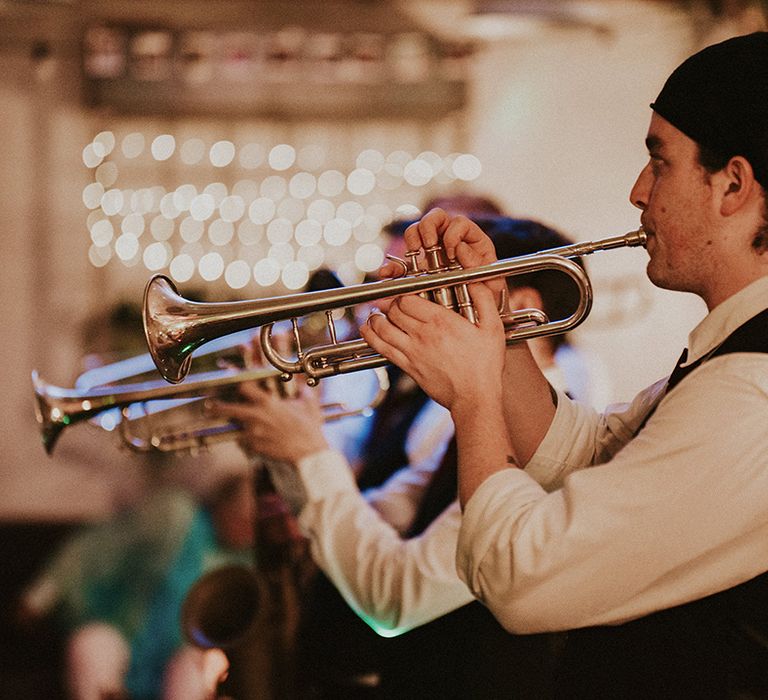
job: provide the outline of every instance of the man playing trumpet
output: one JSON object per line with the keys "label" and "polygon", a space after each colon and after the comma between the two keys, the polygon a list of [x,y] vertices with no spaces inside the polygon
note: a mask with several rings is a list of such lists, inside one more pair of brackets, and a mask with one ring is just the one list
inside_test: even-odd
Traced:
{"label": "man playing trumpet", "polygon": [[[671,377],[641,392],[631,404],[598,415],[549,386],[524,343],[506,349],[492,289],[476,284],[471,290],[480,318],[477,326],[415,296],[401,297],[361,330],[367,343],[413,376],[454,417],[458,448],[459,496],[463,511],[457,556],[459,575],[508,630],[519,633],[570,630],[558,688],[570,697],[764,697],[768,695],[768,467],[768,252],[768,32],[735,38],[698,52],[675,70],[656,99],[646,141],[650,156],[630,194],[648,236],[648,276],[658,287],[695,293],[704,300],[710,313],[690,334],[688,348]],[[406,233],[410,250],[439,242],[466,267],[494,260],[492,242],[470,221],[434,210]]]}

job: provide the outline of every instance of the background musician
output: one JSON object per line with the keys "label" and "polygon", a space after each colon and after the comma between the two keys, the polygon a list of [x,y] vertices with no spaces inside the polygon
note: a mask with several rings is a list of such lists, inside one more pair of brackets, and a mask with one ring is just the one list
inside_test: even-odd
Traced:
{"label": "background musician", "polygon": [[[526,697],[546,695],[551,678],[555,639],[545,635],[522,637],[507,634],[473,598],[454,572],[454,553],[461,516],[455,489],[456,448],[452,442],[441,459],[405,464],[380,486],[366,483],[366,468],[355,476],[341,455],[330,449],[322,433],[312,396],[307,391],[298,399],[277,402],[254,386],[241,388],[251,405],[218,403],[216,410],[243,423],[245,429],[243,445],[247,452],[260,453],[285,464],[279,469],[273,467],[273,482],[292,504],[316,562],[340,592],[347,604],[380,636],[373,635],[358,618],[352,626],[346,609],[336,607],[336,618],[324,615],[325,628],[318,624],[301,630],[310,637],[301,641],[321,657],[310,666],[315,675],[306,692],[323,697],[495,697],[509,692]],[[503,218],[484,220],[501,256],[519,255],[568,243],[561,234],[536,222]],[[575,286],[551,285],[533,275],[510,288],[511,305],[537,305],[553,315],[572,312],[576,301]],[[564,372],[557,364],[557,342],[541,338],[536,351],[552,383],[563,387]],[[332,644],[333,656],[322,650]]]}

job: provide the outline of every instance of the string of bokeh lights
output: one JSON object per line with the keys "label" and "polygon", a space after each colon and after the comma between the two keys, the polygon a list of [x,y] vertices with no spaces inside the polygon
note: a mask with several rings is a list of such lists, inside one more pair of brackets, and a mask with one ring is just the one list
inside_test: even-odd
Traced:
{"label": "string of bokeh lights", "polygon": [[[344,284],[355,283],[382,264],[385,244],[380,231],[391,220],[418,217],[420,209],[410,202],[391,207],[384,200],[404,186],[416,191],[431,184],[444,187],[457,181],[470,182],[480,177],[481,165],[475,155],[457,152],[443,157],[430,150],[414,156],[401,149],[385,154],[375,149],[361,150],[349,172],[326,167],[326,153],[320,146],[295,147],[284,142],[268,148],[252,141],[238,148],[232,141],[220,140],[209,146],[200,138],[190,138],[179,144],[173,134],[160,134],[151,139],[140,132],[128,133],[119,140],[112,131],[101,131],[82,151],[84,165],[93,171],[93,181],[84,188],[81,199],[89,211],[87,225],[91,240],[88,259],[97,268],[116,260],[129,268],[141,264],[150,272],[164,271],[180,284],[198,276],[207,283],[222,280],[235,291],[253,282],[264,288],[281,283],[289,291],[303,288],[312,272],[323,265],[334,269]],[[161,164],[175,157],[186,167],[238,168],[252,177],[241,177],[230,188],[218,180],[201,187],[186,181],[171,191],[160,185],[131,189],[117,186],[123,167],[144,157]]]}

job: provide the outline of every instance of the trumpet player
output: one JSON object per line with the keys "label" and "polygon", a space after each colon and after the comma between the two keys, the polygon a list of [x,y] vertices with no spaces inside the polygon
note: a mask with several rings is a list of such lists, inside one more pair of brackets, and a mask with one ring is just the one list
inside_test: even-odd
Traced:
{"label": "trumpet player", "polygon": [[[648,276],[657,287],[699,295],[709,313],[690,333],[688,347],[671,376],[642,391],[633,402],[598,415],[549,386],[524,343],[506,350],[492,290],[483,284],[471,289],[480,317],[477,327],[417,297],[401,297],[362,331],[367,343],[411,374],[434,399],[449,408],[456,426],[460,501],[463,511],[457,554],[459,576],[508,630],[524,634],[569,629],[557,690],[568,697],[710,698],[768,697],[768,475],[768,190],[768,32],[733,38],[695,53],[672,73],[654,102],[646,142],[650,157],[629,194],[647,234]],[[411,250],[441,242],[466,267],[494,259],[492,242],[470,221],[434,210],[406,233]]]}
{"label": "trumpet player", "polygon": [[[506,695],[511,684],[516,694],[532,698],[546,693],[551,673],[553,639],[546,635],[522,637],[507,634],[471,594],[455,573],[454,557],[461,516],[455,490],[455,445],[450,445],[443,455],[406,464],[381,486],[361,494],[350,466],[323,436],[317,408],[308,392],[294,400],[280,401],[255,387],[242,388],[248,404],[218,404],[217,411],[244,424],[244,450],[284,462],[284,468],[272,472],[274,484],[292,504],[315,560],[354,611],[382,637],[365,636],[343,622],[341,610],[337,619],[326,619],[330,632],[324,643],[332,645],[349,676],[324,680],[319,697],[451,697],[496,698]],[[501,217],[484,222],[502,256],[519,255],[564,244],[562,235],[537,223]],[[535,276],[509,292],[518,305],[537,305],[556,316],[573,304],[574,288],[554,289]],[[569,376],[574,385],[583,384],[563,369],[574,352],[563,339],[537,339],[536,353],[552,382],[565,389],[564,377]],[[322,644],[313,645],[322,654]]]}

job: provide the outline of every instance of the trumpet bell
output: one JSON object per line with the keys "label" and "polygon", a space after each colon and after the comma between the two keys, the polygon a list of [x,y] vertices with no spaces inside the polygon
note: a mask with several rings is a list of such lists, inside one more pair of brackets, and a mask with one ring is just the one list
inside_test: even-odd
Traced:
{"label": "trumpet bell", "polygon": [[[162,376],[171,383],[177,383],[188,374],[191,363],[191,351],[200,344],[199,340],[195,342],[189,335],[190,324],[186,314],[181,310],[185,308],[181,303],[183,301],[171,280],[163,276],[156,276],[150,280],[145,291],[146,302],[143,312],[143,324],[150,355]],[[188,355],[180,359],[178,355],[170,350],[176,347],[179,339],[185,336],[186,332],[187,338],[185,342],[192,345]]]}
{"label": "trumpet bell", "polygon": [[259,615],[261,595],[260,586],[254,572],[245,566],[229,565],[210,571],[198,579],[188,593],[182,605],[181,622],[184,636],[193,645],[204,649],[219,648],[225,650],[235,648],[244,642],[255,628]]}

